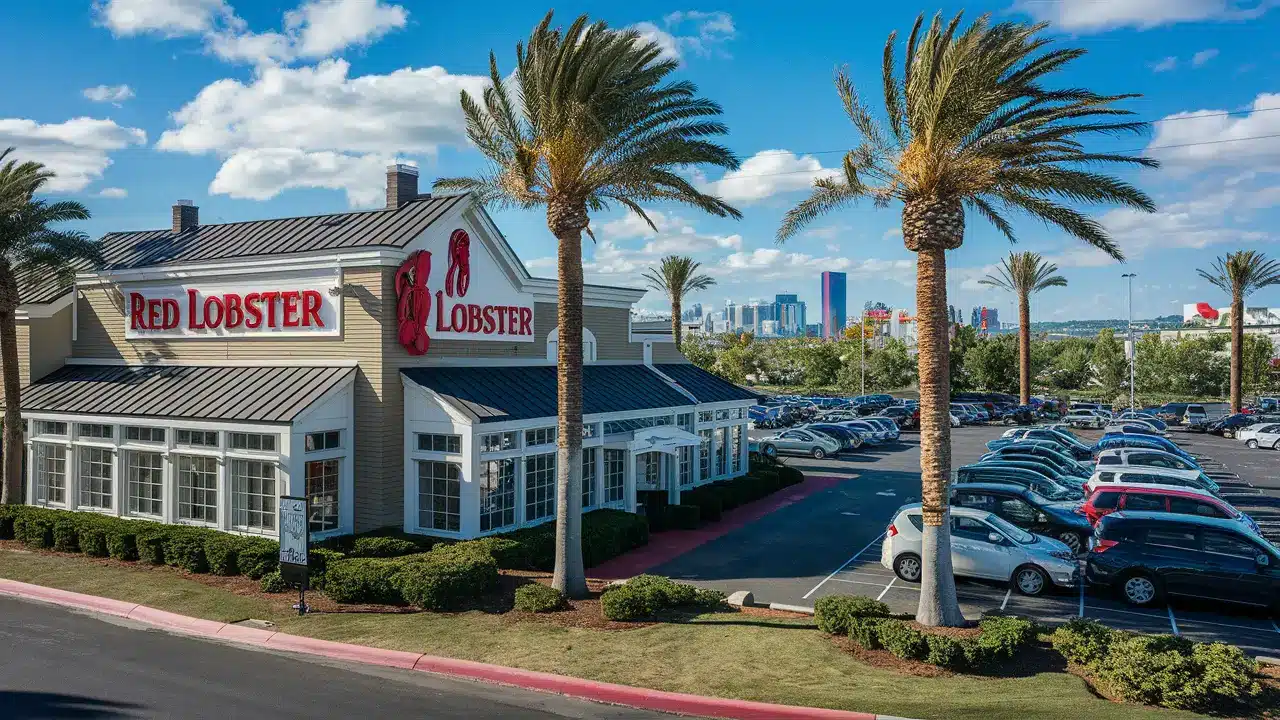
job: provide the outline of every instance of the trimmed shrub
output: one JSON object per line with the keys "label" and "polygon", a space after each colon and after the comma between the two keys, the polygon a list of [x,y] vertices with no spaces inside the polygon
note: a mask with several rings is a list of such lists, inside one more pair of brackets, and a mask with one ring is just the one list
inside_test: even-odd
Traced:
{"label": "trimmed shrub", "polygon": [[714,522],[721,520],[724,508],[722,497],[718,493],[704,491],[704,488],[698,488],[691,491],[682,493],[681,500],[683,504],[696,505],[699,509],[701,521]]}
{"label": "trimmed shrub", "polygon": [[696,588],[691,585],[676,582],[663,576],[643,574],[630,579],[625,585],[642,594],[652,614],[665,609],[694,604],[696,597]]}
{"label": "trimmed shrub", "polygon": [[260,581],[260,588],[263,593],[283,593],[290,589],[283,579],[279,570],[276,570],[263,576]]}
{"label": "trimmed shrub", "polygon": [[1012,616],[989,616],[980,621],[982,631],[976,642],[987,652],[991,660],[1011,659],[1020,649],[1036,641],[1037,627],[1035,623],[1023,618]]}
{"label": "trimmed shrub", "polygon": [[70,517],[60,517],[54,521],[52,533],[53,544],[51,549],[61,552],[76,553],[80,551],[77,523]]}
{"label": "trimmed shrub", "polygon": [[654,575],[638,575],[622,585],[608,588],[601,598],[602,610],[607,619],[621,621],[628,621],[655,616],[665,611],[676,609],[714,609],[723,602],[724,594],[714,591],[701,591],[691,585],[675,582],[668,578]]}
{"label": "trimmed shrub", "polygon": [[111,558],[123,561],[135,561],[139,559],[136,537],[136,524],[130,520],[109,523],[106,528],[106,538],[108,553]]}
{"label": "trimmed shrub", "polygon": [[716,610],[721,608],[725,603],[727,599],[726,594],[718,590],[702,588],[696,588],[691,606],[708,610]]}
{"label": "trimmed shrub", "polygon": [[885,619],[880,621],[877,633],[880,644],[893,655],[902,659],[915,660],[923,660],[929,651],[925,635],[902,621],[890,619]]}
{"label": "trimmed shrub", "polygon": [[411,541],[392,537],[370,536],[355,538],[351,550],[345,554],[349,557],[381,558],[396,557],[421,552],[420,545]]}
{"label": "trimmed shrub", "polygon": [[665,509],[666,520],[665,524],[667,528],[689,530],[696,529],[701,523],[700,506],[689,504],[667,505]]}
{"label": "trimmed shrub", "polygon": [[965,649],[961,642],[955,638],[946,635],[934,634],[927,634],[926,639],[927,650],[924,662],[946,668],[957,669],[968,665]]}
{"label": "trimmed shrub", "polygon": [[603,614],[607,619],[624,622],[638,620],[649,616],[650,612],[644,594],[626,585],[611,589],[601,596],[601,605]]}
{"label": "trimmed shrub", "polygon": [[330,599],[340,603],[367,603],[398,604],[404,601],[395,579],[397,575],[403,568],[403,560],[370,558],[350,558],[334,562],[327,569],[325,575],[325,593]]}
{"label": "trimmed shrub", "polygon": [[[648,543],[649,535],[648,520],[643,516],[614,509],[599,509],[584,514],[582,518],[582,546],[584,565],[591,568]],[[490,551],[503,569],[533,569],[551,571],[554,566],[555,523],[544,524],[469,542],[494,544]],[[506,545],[507,541],[517,543],[518,547]]]}
{"label": "trimmed shrub", "polygon": [[514,609],[522,612],[537,613],[553,612],[564,608],[566,604],[566,598],[559,590],[540,583],[534,582],[518,587],[515,592]]}
{"label": "trimmed shrub", "polygon": [[109,553],[106,529],[99,527],[82,527],[79,533],[79,544],[81,549],[86,555],[94,557],[107,557]]}
{"label": "trimmed shrub", "polygon": [[244,539],[237,555],[237,564],[241,573],[251,579],[259,579],[265,575],[277,569],[279,564],[279,547],[278,542],[261,538]]}
{"label": "trimmed shrub", "polygon": [[14,522],[20,511],[25,506],[13,505],[0,505],[0,540],[9,540],[14,539]]}
{"label": "trimmed shrub", "polygon": [[877,617],[864,616],[850,619],[847,626],[847,633],[851,639],[866,650],[877,650],[883,647],[879,639],[879,631],[880,625],[889,619]]}
{"label": "trimmed shrub", "polygon": [[1082,666],[1088,666],[1100,661],[1107,655],[1111,643],[1116,634],[1112,629],[1095,620],[1075,618],[1056,629],[1050,638],[1053,647],[1069,661]]}
{"label": "trimmed shrub", "polygon": [[492,590],[498,584],[498,569],[493,557],[477,548],[459,548],[455,546],[435,548],[432,552],[417,556],[413,562],[406,562],[395,581],[405,602],[424,610],[449,610],[456,609]]}
{"label": "trimmed shrub", "polygon": [[165,564],[164,547],[167,534],[164,526],[154,523],[143,523],[135,532],[138,556],[141,561],[155,565]]}
{"label": "trimmed shrub", "polygon": [[492,536],[457,544],[460,546],[472,546],[489,554],[497,562],[499,569],[520,569],[532,566],[532,560],[529,555],[528,549],[524,544],[503,536]]}
{"label": "trimmed shrub", "polygon": [[27,546],[34,549],[47,549],[52,547],[54,542],[53,533],[53,520],[49,517],[33,512],[19,514],[14,521],[14,532],[15,538]]}
{"label": "trimmed shrub", "polygon": [[803,482],[804,478],[803,472],[795,468],[783,465],[777,467],[778,477],[784,486],[791,486]]}
{"label": "trimmed shrub", "polygon": [[1170,635],[1147,636],[1117,633],[1112,639],[1107,654],[1100,660],[1090,665],[1090,669],[1108,690],[1128,701],[1202,712],[1232,706],[1260,693],[1262,689],[1254,677],[1258,666],[1238,648],[1220,643],[1197,643]]}
{"label": "trimmed shrub", "polygon": [[203,549],[209,572],[216,575],[225,576],[234,576],[240,574],[238,558],[242,542],[240,538],[230,536],[220,533],[215,533],[203,540]]}
{"label": "trimmed shrub", "polygon": [[209,568],[204,549],[205,533],[195,528],[168,527],[166,532],[163,546],[164,550],[164,559],[167,565],[184,569],[193,573],[207,573]]}
{"label": "trimmed shrub", "polygon": [[309,551],[308,561],[309,565],[308,579],[310,588],[323,591],[325,587],[327,572],[328,568],[334,563],[345,558],[345,554],[331,549],[320,547],[312,547]]}
{"label": "trimmed shrub", "polygon": [[866,597],[845,595],[834,595],[821,597],[814,604],[816,625],[821,631],[834,635],[849,635],[850,622],[856,618],[869,617],[888,617],[890,608],[886,604]]}

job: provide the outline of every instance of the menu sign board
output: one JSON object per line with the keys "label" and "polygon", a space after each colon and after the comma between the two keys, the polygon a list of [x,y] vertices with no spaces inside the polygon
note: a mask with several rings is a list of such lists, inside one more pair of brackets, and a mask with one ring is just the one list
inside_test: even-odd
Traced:
{"label": "menu sign board", "polygon": [[279,560],[282,579],[290,583],[297,584],[305,588],[308,571],[308,545],[309,541],[308,520],[308,500],[304,497],[282,496],[279,500]]}

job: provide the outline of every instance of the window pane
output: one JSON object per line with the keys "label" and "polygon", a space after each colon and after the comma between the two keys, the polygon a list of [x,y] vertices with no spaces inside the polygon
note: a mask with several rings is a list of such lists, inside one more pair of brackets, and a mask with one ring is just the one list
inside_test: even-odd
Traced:
{"label": "window pane", "polygon": [[440,453],[457,454],[461,452],[461,435],[429,434],[417,434],[418,451]]}
{"label": "window pane", "polygon": [[186,456],[178,456],[175,465],[177,476],[178,498],[178,517],[185,520],[213,524],[218,524],[217,471],[217,459],[208,457]]}
{"label": "window pane", "polygon": [[555,512],[556,457],[555,452],[525,457],[525,521],[531,521],[549,517]]}
{"label": "window pane", "polygon": [[740,472],[742,468],[742,456],[741,449],[743,426],[739,425],[734,425],[731,430],[732,436],[731,452],[732,462],[732,471],[735,473]]}
{"label": "window pane", "polygon": [[36,494],[35,503],[40,504],[66,504],[66,446],[38,443],[34,446],[36,482]]}
{"label": "window pane", "polygon": [[728,454],[727,435],[727,428],[717,428],[715,431],[716,453],[717,459],[715,471],[717,475],[724,475],[730,473],[730,469],[727,463]]}
{"label": "window pane", "polygon": [[100,509],[114,509],[114,486],[113,482],[115,462],[114,452],[109,449],[82,447],[77,450],[80,458],[80,505]]}
{"label": "window pane", "polygon": [[587,508],[595,505],[595,482],[597,471],[597,448],[584,448],[583,453],[582,476],[582,486],[583,492],[582,507]]}
{"label": "window pane", "polygon": [[460,468],[459,464],[436,461],[418,460],[419,489],[419,526],[424,529],[431,529],[447,531],[460,531]]}
{"label": "window pane", "polygon": [[[276,470],[274,463],[258,460],[247,460],[240,459],[231,461],[232,513],[232,524],[235,529],[256,532],[274,532],[276,528],[277,507]],[[274,436],[251,436],[260,438],[271,437],[274,441]]]}
{"label": "window pane", "polygon": [[516,486],[515,475],[515,459],[504,459],[481,463],[481,476],[479,485],[480,497],[480,531],[491,531],[514,525],[515,495]]}
{"label": "window pane", "polygon": [[310,509],[309,528],[310,532],[323,532],[337,529],[339,525],[339,488],[341,459],[333,459],[307,462],[305,466],[305,480]]}
{"label": "window pane", "polygon": [[1248,541],[1226,532],[1206,531],[1204,535],[1204,551],[1209,552],[1246,558],[1253,558],[1261,554],[1261,550]]}
{"label": "window pane", "polygon": [[605,502],[611,504],[625,503],[625,465],[626,451],[605,449],[604,454],[604,475],[603,482]]}
{"label": "window pane", "polygon": [[113,426],[105,424],[79,424],[77,427],[78,433],[81,438],[110,439],[114,437]]}
{"label": "window pane", "polygon": [[692,485],[693,481],[692,464],[692,447],[687,446],[679,448],[679,481],[681,486],[687,486]]}
{"label": "window pane", "polygon": [[1198,545],[1195,532],[1191,530],[1163,529],[1152,528],[1148,531],[1147,542],[1152,545],[1168,546],[1185,549],[1196,549]]}
{"label": "window pane", "polygon": [[1162,512],[1166,510],[1165,498],[1162,496],[1156,496],[1131,493],[1126,496],[1125,505],[1125,510],[1147,511]]}
{"label": "window pane", "polygon": [[128,512],[135,514],[154,516],[161,516],[163,511],[163,457],[157,452],[129,452],[127,456],[128,468]]}
{"label": "window pane", "polygon": [[700,439],[699,451],[700,455],[700,478],[705,481],[712,476],[710,464],[710,446],[712,430],[701,430],[698,432]]}

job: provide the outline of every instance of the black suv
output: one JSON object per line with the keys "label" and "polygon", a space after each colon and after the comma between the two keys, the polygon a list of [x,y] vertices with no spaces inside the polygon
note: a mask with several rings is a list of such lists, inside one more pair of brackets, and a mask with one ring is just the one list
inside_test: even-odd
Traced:
{"label": "black suv", "polygon": [[900,429],[915,429],[918,425],[918,418],[913,410],[905,406],[896,405],[887,407],[876,413],[876,415],[889,418],[895,421]]}
{"label": "black suv", "polygon": [[1093,529],[1087,517],[1076,512],[1083,501],[1052,501],[1023,486],[999,483],[972,483],[953,486],[951,502],[955,505],[989,511],[1023,529],[1061,541],[1077,554],[1086,549],[1086,543]]}
{"label": "black suv", "polygon": [[1101,517],[1095,530],[1093,547],[1088,555],[1085,576],[1088,584],[1112,587],[1129,604],[1142,606],[1158,603],[1166,595],[1181,595],[1267,607],[1280,615],[1280,550],[1232,520],[1197,516],[1172,516],[1166,513],[1121,511]]}

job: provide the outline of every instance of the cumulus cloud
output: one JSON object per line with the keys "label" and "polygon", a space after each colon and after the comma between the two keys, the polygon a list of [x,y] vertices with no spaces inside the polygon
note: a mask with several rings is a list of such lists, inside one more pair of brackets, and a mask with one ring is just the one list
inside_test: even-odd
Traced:
{"label": "cumulus cloud", "polygon": [[1219,54],[1219,50],[1210,48],[1210,49],[1203,50],[1194,54],[1191,62],[1194,67],[1200,67],[1214,58]]}
{"label": "cumulus cloud", "polygon": [[1156,131],[1147,150],[1148,154],[1161,160],[1165,172],[1187,174],[1213,168],[1253,168],[1280,161],[1280,111],[1280,93],[1262,93],[1256,97],[1247,114],[1227,115],[1224,109],[1205,109],[1171,114],[1156,123]]}
{"label": "cumulus cloud", "polygon": [[201,33],[211,30],[217,22],[224,21],[233,16],[230,6],[222,0],[101,0],[94,5],[95,21],[119,36],[129,36],[147,33],[155,33],[167,36],[175,36]]}
{"label": "cumulus cloud", "polygon": [[731,15],[725,12],[677,11],[664,16],[661,24],[648,21],[637,23],[631,26],[646,40],[656,43],[667,57],[681,61],[687,54],[706,57],[715,54],[727,55],[722,47],[736,36],[736,30]]}
{"label": "cumulus cloud", "polygon": [[1275,3],[1270,0],[1058,0],[1051,2],[1040,0],[1015,0],[1012,9],[1026,14],[1039,21],[1048,21],[1058,29],[1074,32],[1101,32],[1126,27],[1145,29],[1176,23],[1202,21],[1243,21],[1257,18],[1269,10]]}
{"label": "cumulus cloud", "polygon": [[125,101],[135,96],[134,90],[127,84],[119,85],[100,85],[82,90],[83,96],[93,102],[108,102],[119,107]]}
{"label": "cumulus cloud", "polygon": [[223,163],[209,187],[210,193],[264,201],[290,188],[318,188],[344,190],[352,206],[372,206],[382,203],[385,168],[393,159],[373,155],[355,156],[330,151],[312,152],[284,148],[246,149],[234,154]]}
{"label": "cumulus cloud", "polygon": [[128,196],[127,190],[123,188],[113,187],[107,187],[99,191],[96,196],[109,199],[122,199]]}
{"label": "cumulus cloud", "polygon": [[744,279],[743,274],[752,281],[773,280],[812,280],[824,271],[844,272],[857,279],[889,279],[908,286],[914,286],[915,264],[913,259],[888,260],[871,258],[860,261],[845,257],[833,256],[816,256],[799,252],[789,252],[770,247],[735,252],[725,257],[715,268],[716,274]]}
{"label": "cumulus cloud", "polygon": [[29,119],[12,118],[0,119],[0,147],[16,147],[13,157],[23,160],[34,160],[44,164],[57,175],[45,187],[52,192],[78,192],[100,177],[111,163],[110,153],[134,145],[146,145],[146,133],[140,129],[121,126],[111,120],[78,117],[63,122],[43,124]]}
{"label": "cumulus cloud", "polygon": [[809,155],[799,156],[787,150],[764,150],[757,153],[743,162],[738,170],[728,172],[718,181],[701,183],[704,191],[714,194],[731,203],[751,204],[781,193],[810,189],[815,179],[833,177],[839,174],[839,170],[822,167],[820,161]]}

